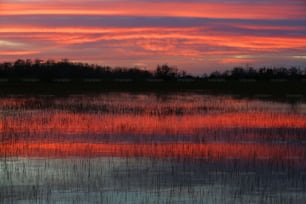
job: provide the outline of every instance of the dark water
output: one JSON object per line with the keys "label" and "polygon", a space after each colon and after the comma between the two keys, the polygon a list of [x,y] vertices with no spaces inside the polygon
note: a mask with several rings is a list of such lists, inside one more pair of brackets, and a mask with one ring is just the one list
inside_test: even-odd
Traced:
{"label": "dark water", "polygon": [[0,98],[0,203],[218,203],[270,203],[274,204],[289,203],[306,203],[306,104],[302,103],[291,104],[268,101],[237,99],[227,96],[213,96],[194,94],[177,94],[167,95],[145,94],[109,93],[96,96],[73,96],[65,97],[43,96],[35,97],[13,96]]}

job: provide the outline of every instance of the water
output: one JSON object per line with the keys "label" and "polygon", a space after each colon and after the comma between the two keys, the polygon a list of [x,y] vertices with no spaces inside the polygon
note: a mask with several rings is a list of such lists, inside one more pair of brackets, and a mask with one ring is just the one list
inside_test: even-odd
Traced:
{"label": "water", "polygon": [[35,97],[15,96],[1,97],[0,105],[0,203],[215,203],[276,203],[306,203],[306,104],[302,103],[291,104],[282,102],[240,99],[229,96],[212,96],[196,94],[146,94],[108,93],[99,95],[78,95],[66,97],[44,96]]}

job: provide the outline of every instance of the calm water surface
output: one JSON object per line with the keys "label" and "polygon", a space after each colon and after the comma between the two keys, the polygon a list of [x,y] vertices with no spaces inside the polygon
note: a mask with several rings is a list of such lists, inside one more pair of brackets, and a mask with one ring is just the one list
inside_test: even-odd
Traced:
{"label": "calm water surface", "polygon": [[65,97],[45,96],[36,97],[10,96],[0,98],[0,203],[156,203],[212,203],[216,204],[239,203],[245,204],[264,203],[278,204],[287,203],[306,203],[306,103],[283,103],[272,101],[237,99],[230,96],[212,96],[196,94],[144,94],[108,93],[106,94],[86,96],[82,95]]}

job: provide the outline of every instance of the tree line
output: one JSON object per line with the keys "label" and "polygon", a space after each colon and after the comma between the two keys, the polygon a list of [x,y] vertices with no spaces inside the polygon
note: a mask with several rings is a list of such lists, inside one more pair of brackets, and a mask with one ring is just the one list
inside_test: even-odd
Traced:
{"label": "tree line", "polygon": [[91,79],[96,79],[96,78],[108,80],[119,79],[144,80],[169,80],[192,79],[202,80],[209,79],[237,80],[244,79],[267,80],[276,79],[295,80],[306,79],[306,68],[302,69],[299,67],[292,67],[288,68],[284,67],[264,67],[257,69],[248,66],[246,67],[235,67],[232,69],[221,72],[217,71],[199,76],[193,76],[184,71],[180,70],[177,68],[166,64],[157,66],[155,70],[146,70],[135,67],[129,68],[118,67],[114,68],[92,64],[71,62],[67,59],[59,61],[49,60],[45,61],[37,59],[33,61],[29,59],[23,60],[24,59],[19,59],[14,62],[6,62],[0,63],[0,78],[36,78],[42,80],[51,80],[61,78],[78,79],[82,79],[86,78]]}
{"label": "tree line", "polygon": [[306,68],[302,69],[299,67],[292,67],[288,68],[284,67],[262,67],[258,69],[256,69],[252,67],[234,67],[233,69],[222,72],[217,71],[213,72],[208,76],[207,75],[208,78],[217,79],[238,80],[245,79],[266,80],[276,79],[283,80],[299,80],[306,79]]}

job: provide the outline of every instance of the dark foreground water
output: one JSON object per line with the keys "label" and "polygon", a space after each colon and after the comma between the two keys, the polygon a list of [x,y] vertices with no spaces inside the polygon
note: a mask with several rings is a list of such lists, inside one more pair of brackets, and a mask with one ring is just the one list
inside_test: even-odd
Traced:
{"label": "dark foreground water", "polygon": [[244,204],[265,203],[277,204],[288,203],[306,203],[306,104],[302,103],[289,104],[270,101],[235,99],[230,96],[211,96],[195,94],[177,94],[167,95],[145,94],[109,93],[96,96],[80,96],[58,97],[51,96],[29,97],[19,96],[1,97],[0,102],[0,203],[132,203],[211,203],[215,204],[240,203]]}

